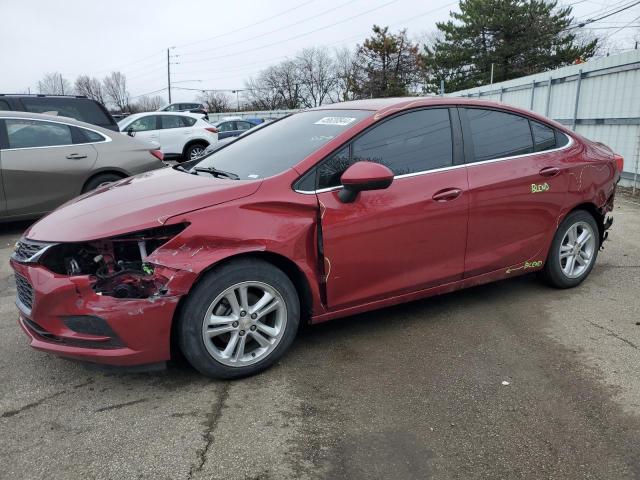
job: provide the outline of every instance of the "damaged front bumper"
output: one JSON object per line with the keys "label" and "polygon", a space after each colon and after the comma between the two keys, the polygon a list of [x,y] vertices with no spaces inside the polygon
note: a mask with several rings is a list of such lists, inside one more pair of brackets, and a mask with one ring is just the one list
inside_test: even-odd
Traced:
{"label": "damaged front bumper", "polygon": [[88,275],[62,275],[51,271],[37,263],[21,263],[12,258],[11,265],[16,275],[17,297],[16,301],[19,311],[19,323],[29,337],[33,348],[65,357],[98,363],[122,366],[151,364],[167,361],[170,357],[170,337],[172,321],[180,298],[187,293],[194,280],[194,273],[155,265],[155,274],[168,280],[162,291],[147,298],[118,298],[101,294],[94,290],[95,280]]}

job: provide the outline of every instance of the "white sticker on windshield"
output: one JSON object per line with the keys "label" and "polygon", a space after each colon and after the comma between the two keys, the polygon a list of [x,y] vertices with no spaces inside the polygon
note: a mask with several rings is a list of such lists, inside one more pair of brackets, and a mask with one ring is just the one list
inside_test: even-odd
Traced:
{"label": "white sticker on windshield", "polygon": [[314,123],[316,124],[325,125],[330,125],[345,126],[351,123],[356,120],[356,118],[348,117],[324,117],[321,119]]}
{"label": "white sticker on windshield", "polygon": [[249,177],[248,178],[254,179],[259,178],[259,175],[255,174],[251,174],[247,176]]}

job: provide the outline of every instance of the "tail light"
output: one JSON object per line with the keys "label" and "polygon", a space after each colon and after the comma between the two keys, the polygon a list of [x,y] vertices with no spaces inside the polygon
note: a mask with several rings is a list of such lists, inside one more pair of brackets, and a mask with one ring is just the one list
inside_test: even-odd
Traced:
{"label": "tail light", "polygon": [[213,127],[205,127],[205,131],[206,130],[212,133],[217,133],[219,132],[217,128]]}
{"label": "tail light", "polygon": [[150,150],[149,152],[155,157],[159,160],[161,161],[164,159],[164,155],[161,150],[157,150]]}
{"label": "tail light", "polygon": [[619,172],[621,172],[623,171],[624,161],[623,157],[620,155],[615,154],[614,156],[615,164],[616,162],[616,167]]}

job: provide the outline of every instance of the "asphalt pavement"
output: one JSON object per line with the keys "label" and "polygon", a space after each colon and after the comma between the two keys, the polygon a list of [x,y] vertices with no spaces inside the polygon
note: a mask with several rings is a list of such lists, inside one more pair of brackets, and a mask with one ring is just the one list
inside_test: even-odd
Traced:
{"label": "asphalt pavement", "polygon": [[0,224],[0,479],[223,479],[227,480],[316,479],[640,479],[640,203],[622,197],[617,201],[615,225],[590,277],[577,289],[560,291],[543,286],[531,275],[306,328],[300,333],[291,352],[275,367],[255,377],[231,382],[208,380],[184,364],[171,365],[164,371],[133,374],[92,368],[32,350],[16,322],[15,289],[8,261],[13,245],[27,224]]}

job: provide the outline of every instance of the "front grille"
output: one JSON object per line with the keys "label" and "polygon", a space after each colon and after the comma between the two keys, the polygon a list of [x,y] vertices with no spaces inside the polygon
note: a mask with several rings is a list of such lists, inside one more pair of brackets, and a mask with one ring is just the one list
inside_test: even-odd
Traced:
{"label": "front grille", "polygon": [[44,249],[50,244],[43,243],[30,241],[31,240],[22,239],[17,243],[13,254],[13,258],[17,261],[21,262],[25,262]]}
{"label": "front grille", "polygon": [[26,307],[31,310],[33,306],[34,296],[34,291],[32,286],[26,278],[21,275],[16,273],[15,276],[15,280],[18,300]]}

